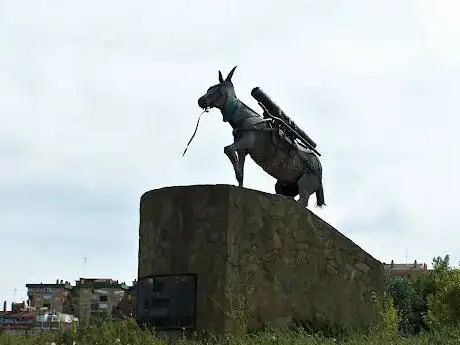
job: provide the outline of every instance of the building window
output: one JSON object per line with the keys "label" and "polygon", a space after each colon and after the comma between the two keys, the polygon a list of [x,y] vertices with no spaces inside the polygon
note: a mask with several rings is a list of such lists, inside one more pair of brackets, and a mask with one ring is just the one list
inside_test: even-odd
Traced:
{"label": "building window", "polygon": [[49,301],[53,298],[52,297],[51,295],[43,295],[43,300]]}
{"label": "building window", "polygon": [[105,295],[101,296],[100,297],[100,302],[107,302],[108,300],[108,296],[107,295],[103,296]]}

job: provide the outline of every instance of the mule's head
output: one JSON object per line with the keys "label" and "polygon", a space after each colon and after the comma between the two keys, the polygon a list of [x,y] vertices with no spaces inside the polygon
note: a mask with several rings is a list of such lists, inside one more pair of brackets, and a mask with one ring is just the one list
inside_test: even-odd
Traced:
{"label": "mule's head", "polygon": [[205,94],[198,99],[198,104],[200,108],[204,109],[213,108],[213,107],[221,109],[223,108],[229,96],[230,97],[236,97],[233,85],[231,79],[234,73],[236,66],[229,72],[224,81],[221,71],[218,71],[219,83],[210,87]]}

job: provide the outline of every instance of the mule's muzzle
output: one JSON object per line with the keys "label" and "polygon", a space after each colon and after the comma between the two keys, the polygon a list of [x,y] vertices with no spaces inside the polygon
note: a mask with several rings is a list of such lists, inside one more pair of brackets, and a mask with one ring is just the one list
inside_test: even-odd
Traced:
{"label": "mule's muzzle", "polygon": [[204,96],[203,96],[198,99],[198,106],[203,109],[206,109],[208,106],[206,100]]}

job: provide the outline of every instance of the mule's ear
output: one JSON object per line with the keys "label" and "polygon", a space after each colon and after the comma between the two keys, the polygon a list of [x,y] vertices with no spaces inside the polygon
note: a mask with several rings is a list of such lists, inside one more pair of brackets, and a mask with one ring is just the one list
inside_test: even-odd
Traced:
{"label": "mule's ear", "polygon": [[220,84],[221,83],[225,82],[224,81],[221,71],[219,69],[218,75]]}
{"label": "mule's ear", "polygon": [[238,67],[236,65],[229,73],[226,78],[225,81],[227,82],[231,82],[232,77],[236,68]]}

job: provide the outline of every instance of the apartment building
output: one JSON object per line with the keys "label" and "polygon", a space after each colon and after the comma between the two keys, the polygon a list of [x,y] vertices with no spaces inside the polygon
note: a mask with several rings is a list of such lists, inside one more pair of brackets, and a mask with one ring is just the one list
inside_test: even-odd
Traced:
{"label": "apartment building", "polygon": [[79,318],[81,324],[87,323],[91,320],[98,319],[112,319],[114,309],[115,310],[129,288],[125,283],[119,283],[118,280],[99,278],[80,278],[73,287],[71,300],[72,310]]}
{"label": "apartment building", "polygon": [[124,295],[123,298],[117,306],[114,313],[115,316],[120,318],[125,317],[135,317],[136,313],[136,306],[137,284],[137,280],[134,280]]}
{"label": "apartment building", "polygon": [[56,280],[56,283],[52,284],[26,284],[28,297],[28,305],[36,309],[46,309],[53,313],[64,313],[67,306],[69,295],[72,289],[71,283],[61,280]]}

